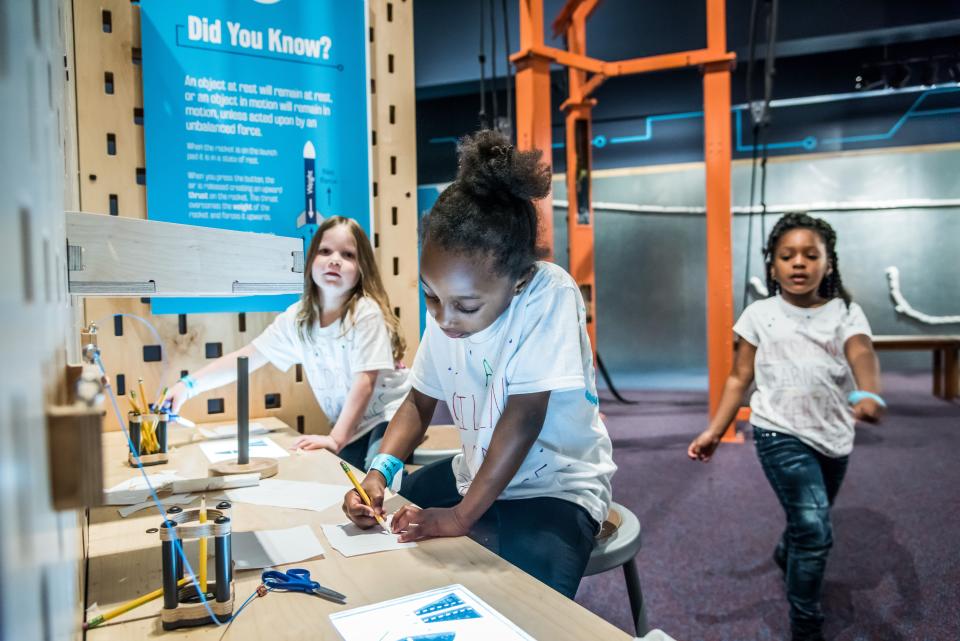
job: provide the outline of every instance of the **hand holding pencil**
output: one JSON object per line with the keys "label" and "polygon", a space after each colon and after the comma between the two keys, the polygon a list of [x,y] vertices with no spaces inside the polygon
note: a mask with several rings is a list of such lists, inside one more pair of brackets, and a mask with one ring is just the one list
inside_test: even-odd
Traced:
{"label": "hand holding pencil", "polygon": [[383,477],[378,474],[368,475],[360,485],[347,463],[341,462],[342,467],[354,487],[345,496],[342,508],[347,517],[355,524],[364,529],[369,528],[376,524],[380,525],[386,533],[390,533],[384,518],[385,514],[383,507],[385,485],[382,481]]}

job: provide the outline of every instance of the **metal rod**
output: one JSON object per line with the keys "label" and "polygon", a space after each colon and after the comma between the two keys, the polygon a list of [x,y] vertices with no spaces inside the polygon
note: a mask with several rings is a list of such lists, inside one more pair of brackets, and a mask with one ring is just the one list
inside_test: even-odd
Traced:
{"label": "metal rod", "polygon": [[[174,541],[161,541],[162,565],[162,576],[164,607],[166,609],[175,609],[178,605],[178,581],[177,570],[178,560]],[[168,519],[160,526],[168,529],[176,527],[176,523]]]}
{"label": "metal rod", "polygon": [[[216,578],[215,597],[217,602],[227,602],[230,597],[231,567],[232,562],[231,553],[231,539],[232,535],[228,533],[224,535],[215,537],[215,572]],[[222,516],[215,520],[216,524],[220,525],[231,522],[229,517]]]}
{"label": "metal rod", "polygon": [[237,358],[237,405],[238,464],[249,464],[249,357],[242,356]]}

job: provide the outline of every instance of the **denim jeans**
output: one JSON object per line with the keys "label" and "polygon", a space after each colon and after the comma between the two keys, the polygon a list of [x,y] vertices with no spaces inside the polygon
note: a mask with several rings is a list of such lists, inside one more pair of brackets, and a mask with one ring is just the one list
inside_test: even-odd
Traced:
{"label": "denim jeans", "polygon": [[379,452],[381,443],[389,422],[383,422],[378,424],[365,435],[344,447],[338,454],[340,458],[363,471],[367,471],[373,459]]}
{"label": "denim jeans", "polygon": [[[530,499],[497,500],[471,529],[469,536],[492,552],[573,600],[594,546],[594,536],[600,527],[584,508],[572,502],[552,497],[539,497]],[[451,459],[445,459],[427,465],[402,479],[400,494],[420,507],[453,507],[463,499],[457,490]]]}
{"label": "denim jeans", "polygon": [[847,468],[848,457],[831,458],[818,452],[795,437],[753,426],[753,431],[756,448],[763,470],[786,513],[787,524],[775,556],[785,569],[786,592],[790,607],[791,628],[794,639],[820,639],[822,632],[823,616],[821,606],[821,595],[827,557],[832,544],[832,532],[830,510]]}

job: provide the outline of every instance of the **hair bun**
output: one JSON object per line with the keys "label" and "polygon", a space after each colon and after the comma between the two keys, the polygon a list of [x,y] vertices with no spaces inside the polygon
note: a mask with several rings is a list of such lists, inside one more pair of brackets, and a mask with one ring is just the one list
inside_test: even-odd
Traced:
{"label": "hair bun", "polygon": [[460,140],[458,145],[459,165],[457,179],[464,190],[482,198],[505,199],[509,196],[527,201],[543,198],[549,193],[551,186],[550,168],[540,161],[542,154],[541,150],[517,151],[505,134],[492,130],[482,130]]}

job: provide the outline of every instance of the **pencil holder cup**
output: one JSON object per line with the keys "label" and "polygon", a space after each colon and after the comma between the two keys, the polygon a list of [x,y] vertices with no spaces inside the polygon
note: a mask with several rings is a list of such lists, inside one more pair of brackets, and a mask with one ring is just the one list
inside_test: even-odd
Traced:
{"label": "pencil holder cup", "polygon": [[144,466],[163,464],[168,462],[167,445],[167,432],[168,414],[164,412],[144,415],[131,412],[128,415],[128,430],[131,449],[128,453],[128,464],[132,467],[137,467],[137,457],[134,453],[138,454],[140,463]]}
{"label": "pencil holder cup", "polygon": [[[163,583],[163,607],[161,611],[161,622],[164,630],[191,627],[214,623],[210,615],[211,610],[222,624],[232,616],[234,601],[231,520],[228,515],[229,503],[225,509],[207,509],[208,521],[199,524],[199,510],[168,510],[167,517],[158,530],[161,543]],[[180,556],[185,540],[204,538],[214,538],[214,582],[201,587],[207,602],[206,607],[201,601],[191,580],[180,586],[184,574],[184,562]]]}

